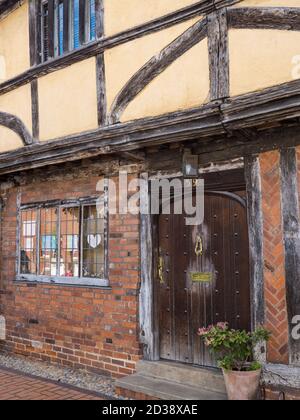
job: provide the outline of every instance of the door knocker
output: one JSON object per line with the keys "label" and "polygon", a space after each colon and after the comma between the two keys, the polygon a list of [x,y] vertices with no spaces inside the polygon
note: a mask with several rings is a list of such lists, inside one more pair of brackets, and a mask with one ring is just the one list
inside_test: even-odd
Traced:
{"label": "door knocker", "polygon": [[202,256],[203,254],[203,244],[202,239],[200,235],[197,235],[196,240],[195,253],[197,257]]}

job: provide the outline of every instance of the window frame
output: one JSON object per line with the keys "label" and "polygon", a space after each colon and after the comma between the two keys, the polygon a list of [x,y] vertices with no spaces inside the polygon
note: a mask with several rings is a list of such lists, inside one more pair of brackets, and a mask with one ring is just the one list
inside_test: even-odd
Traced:
{"label": "window frame", "polygon": [[[101,287],[109,287],[109,273],[108,252],[109,238],[108,198],[107,187],[104,193],[104,215],[103,219],[104,223],[104,278],[82,277],[82,267],[83,257],[82,253],[83,247],[83,208],[86,206],[92,206],[97,205],[97,201],[99,197],[86,198],[75,200],[59,200],[37,203],[20,205],[18,212],[17,229],[17,270],[16,281],[25,282],[56,284],[76,286]],[[55,276],[51,276],[36,274],[25,274],[21,273],[21,248],[22,228],[21,224],[22,212],[28,210],[37,210],[37,218],[36,222],[37,226],[36,243],[36,268],[38,273],[40,265],[40,233],[41,229],[40,218],[40,210],[47,208],[58,208],[57,227],[57,251],[60,256],[60,233],[61,225],[60,212],[62,208],[75,208],[80,207],[79,246],[80,276],[68,277],[58,275],[60,266],[59,257],[57,261],[57,272]]]}
{"label": "window frame", "polygon": [[[66,1],[62,0],[54,0],[53,7],[53,15],[51,18],[50,14],[52,9],[49,8],[49,0],[37,0],[37,14],[36,23],[38,38],[36,47],[37,51],[38,63],[45,64],[53,60],[56,60],[61,58],[68,54],[75,52],[92,44],[98,40],[97,31],[97,20],[102,18],[97,14],[97,5],[95,0],[95,37],[91,38],[91,7],[90,0],[86,0],[81,12],[79,9],[79,45],[75,48],[74,41],[74,0],[68,0],[68,8],[67,17],[65,17],[65,11]],[[44,21],[43,16],[43,8],[47,3],[48,7],[48,17],[47,50],[47,54],[45,55]],[[62,53],[60,50],[60,31],[58,26],[59,24],[59,3],[63,3],[63,16]],[[81,9],[81,0],[79,0],[79,6]],[[66,40],[66,30],[68,35]],[[81,13],[83,14],[83,22],[82,17]],[[84,33],[82,33],[82,28]]]}

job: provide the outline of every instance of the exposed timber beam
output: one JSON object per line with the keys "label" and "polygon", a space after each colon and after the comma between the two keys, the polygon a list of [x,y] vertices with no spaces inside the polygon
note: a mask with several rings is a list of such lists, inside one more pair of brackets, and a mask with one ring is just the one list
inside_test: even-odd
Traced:
{"label": "exposed timber beam", "polygon": [[[208,140],[214,143],[212,153],[216,153],[217,149],[216,138],[221,137],[223,143],[229,142],[233,148],[232,155],[242,156],[246,154],[258,153],[262,150],[272,150],[279,147],[284,140],[286,145],[300,145],[299,124],[296,119],[300,117],[300,80],[256,93],[245,95],[230,99],[227,103],[221,106],[217,103],[186,111],[180,111],[158,117],[146,118],[130,122],[100,128],[92,131],[35,144],[20,150],[0,154],[0,173],[6,173],[70,161],[78,160],[86,157],[132,151],[164,144],[193,141],[198,141],[200,149]],[[281,137],[276,138],[271,129],[264,133],[265,138],[263,144],[247,138],[240,136],[238,143],[234,143],[235,136],[228,137],[228,127],[233,134],[245,128],[260,131],[259,137],[261,139],[263,129],[271,124],[279,125],[284,123],[294,124],[291,129],[283,127],[281,133]],[[208,149],[205,155],[209,157]],[[227,150],[219,151],[224,154]],[[223,145],[219,146],[224,149]]]}
{"label": "exposed timber beam", "polygon": [[121,115],[131,101],[153,80],[177,59],[207,36],[207,21],[206,18],[196,23],[165,48],[157,55],[153,57],[129,80],[121,91],[117,96],[112,106],[109,118],[109,122],[112,124],[119,122]]}
{"label": "exposed timber beam", "polygon": [[300,8],[282,7],[273,7],[265,8],[261,7],[257,8],[246,8],[243,7],[239,8],[228,9],[228,13],[229,27],[237,29],[266,29],[289,30],[300,31]]}
{"label": "exposed timber beam", "polygon": [[187,21],[197,16],[204,16],[218,9],[240,3],[241,0],[202,0],[194,4],[166,15],[108,37],[103,37],[78,49],[68,53],[60,57],[50,59],[50,60],[32,67],[23,73],[0,84],[0,95],[8,92],[30,82],[35,79],[67,67],[70,65],[102,53],[106,50],[128,42],[173,26],[182,22]]}
{"label": "exposed timber beam", "polygon": [[228,39],[227,16],[227,9],[223,9],[212,13],[207,17],[208,27],[208,43],[209,55],[210,77],[210,97],[211,101],[219,99],[223,99],[229,97],[229,58]]}
{"label": "exposed timber beam", "polygon": [[290,362],[291,364],[300,366],[300,340],[293,334],[293,330],[299,321],[300,311],[300,296],[299,292],[300,288],[300,228],[298,178],[298,162],[296,150],[293,146],[293,148],[283,148],[281,151],[281,169],[282,213],[284,238],[285,254],[286,285],[287,291],[287,302],[289,329]]}
{"label": "exposed timber beam", "polygon": [[18,134],[24,145],[32,145],[34,141],[31,135],[24,124],[19,118],[14,115],[2,112],[0,112],[0,127],[1,125],[13,131],[17,134]]}

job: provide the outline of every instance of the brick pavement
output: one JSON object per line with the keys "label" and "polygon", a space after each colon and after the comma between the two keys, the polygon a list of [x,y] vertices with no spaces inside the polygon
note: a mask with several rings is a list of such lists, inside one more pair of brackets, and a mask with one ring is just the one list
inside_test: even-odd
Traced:
{"label": "brick pavement", "polygon": [[29,376],[19,372],[0,368],[0,400],[103,400],[104,398],[97,394],[92,392],[86,391],[70,386],[62,384],[40,378]]}

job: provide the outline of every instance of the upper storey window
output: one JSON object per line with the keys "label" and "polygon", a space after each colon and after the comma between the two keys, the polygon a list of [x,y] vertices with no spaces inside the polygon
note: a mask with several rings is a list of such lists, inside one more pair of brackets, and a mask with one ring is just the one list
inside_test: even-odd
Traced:
{"label": "upper storey window", "polygon": [[40,5],[41,49],[40,53],[42,63],[51,58],[61,56],[67,52],[77,49],[81,46],[96,39],[96,21],[95,0],[43,0]]}

